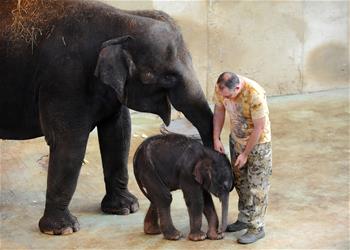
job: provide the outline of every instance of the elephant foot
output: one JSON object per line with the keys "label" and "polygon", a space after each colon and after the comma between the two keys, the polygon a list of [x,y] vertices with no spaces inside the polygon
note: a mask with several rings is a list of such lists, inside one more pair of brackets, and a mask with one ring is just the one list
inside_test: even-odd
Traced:
{"label": "elephant foot", "polygon": [[43,233],[53,235],[64,235],[71,234],[75,232],[79,231],[80,227],[79,223],[76,217],[72,215],[71,214],[68,209],[64,211],[54,212],[50,211],[49,213],[44,213],[44,216],[40,219],[39,224],[40,231]]}
{"label": "elephant foot", "polygon": [[128,214],[136,212],[139,208],[139,204],[137,198],[126,189],[113,194],[106,194],[101,203],[101,209],[104,213],[122,215],[128,215]]}
{"label": "elephant foot", "polygon": [[160,234],[161,232],[160,228],[158,224],[154,224],[146,222],[144,224],[144,233],[147,234]]}
{"label": "elephant foot", "polygon": [[208,231],[207,234],[207,238],[211,240],[219,240],[224,238],[224,233],[222,232],[212,231]]}
{"label": "elephant foot", "polygon": [[181,232],[175,229],[176,230],[165,232],[163,232],[164,238],[168,240],[179,240],[182,236]]}
{"label": "elephant foot", "polygon": [[197,233],[191,233],[188,235],[188,239],[192,241],[200,241],[205,240],[207,236],[206,233],[205,233],[201,231]]}

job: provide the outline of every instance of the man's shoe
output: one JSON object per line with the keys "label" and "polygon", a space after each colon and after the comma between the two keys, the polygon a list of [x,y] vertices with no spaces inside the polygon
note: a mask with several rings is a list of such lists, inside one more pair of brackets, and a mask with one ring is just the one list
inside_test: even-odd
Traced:
{"label": "man's shoe", "polygon": [[236,241],[238,241],[238,243],[244,244],[248,244],[253,243],[262,238],[265,236],[265,233],[263,228],[259,229],[250,229]]}
{"label": "man's shoe", "polygon": [[246,229],[248,228],[248,224],[242,222],[237,220],[236,222],[227,226],[226,231],[227,232],[236,232],[241,230]]}

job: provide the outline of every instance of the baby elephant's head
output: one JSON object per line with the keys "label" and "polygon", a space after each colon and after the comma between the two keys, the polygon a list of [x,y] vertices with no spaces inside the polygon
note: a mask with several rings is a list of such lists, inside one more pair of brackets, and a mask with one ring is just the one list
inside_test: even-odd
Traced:
{"label": "baby elephant's head", "polygon": [[216,152],[212,150],[205,150],[205,154],[196,162],[193,172],[194,177],[196,181],[202,185],[204,189],[205,189],[213,194],[221,200],[222,196],[228,193],[233,190],[234,186],[234,181],[232,171],[231,164],[229,160],[226,155]]}
{"label": "baby elephant's head", "polygon": [[194,177],[197,182],[202,185],[202,187],[213,194],[221,200],[222,206],[222,231],[225,231],[227,223],[227,219],[229,196],[229,192],[233,190],[234,186],[234,180],[230,161],[225,154],[222,154],[212,150],[206,149],[204,155],[199,159],[195,165],[193,172]]}

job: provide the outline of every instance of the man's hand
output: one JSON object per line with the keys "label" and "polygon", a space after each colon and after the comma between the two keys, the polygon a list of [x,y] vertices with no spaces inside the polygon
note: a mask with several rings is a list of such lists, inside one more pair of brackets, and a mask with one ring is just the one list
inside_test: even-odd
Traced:
{"label": "man's hand", "polygon": [[248,158],[246,154],[242,153],[237,157],[235,164],[233,165],[238,168],[239,169],[240,169],[246,164],[247,160],[247,158]]}
{"label": "man's hand", "polygon": [[217,151],[221,153],[225,153],[225,150],[223,145],[220,139],[216,139],[215,141],[214,139],[214,149]]}

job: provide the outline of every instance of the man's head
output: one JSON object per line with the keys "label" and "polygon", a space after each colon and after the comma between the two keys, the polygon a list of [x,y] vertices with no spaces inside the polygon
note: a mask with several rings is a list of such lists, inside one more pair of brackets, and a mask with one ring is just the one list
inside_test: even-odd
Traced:
{"label": "man's head", "polygon": [[240,92],[243,86],[243,81],[241,81],[239,77],[234,73],[230,72],[223,72],[219,77],[216,84],[217,84],[219,92],[219,94],[225,98],[236,98]]}

